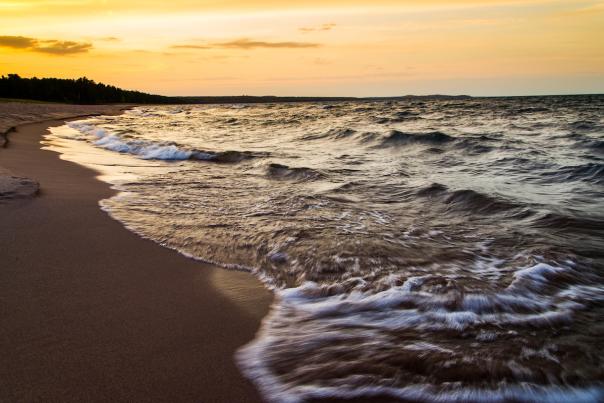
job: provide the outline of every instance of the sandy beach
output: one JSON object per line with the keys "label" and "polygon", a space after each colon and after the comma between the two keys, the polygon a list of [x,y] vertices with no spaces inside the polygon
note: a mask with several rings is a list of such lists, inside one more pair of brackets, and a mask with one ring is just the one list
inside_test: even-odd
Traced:
{"label": "sandy beach", "polygon": [[57,103],[13,102],[0,102],[0,147],[5,147],[8,143],[8,134],[15,130],[17,126],[30,123],[43,122],[55,119],[63,119],[103,114],[115,114],[129,107],[126,105],[73,105]]}
{"label": "sandy beach", "polygon": [[[254,387],[239,373],[232,357],[236,349],[252,339],[268,309],[272,295],[247,273],[227,271],[191,260],[129,232],[100,209],[97,202],[115,193],[106,184],[95,179],[96,172],[60,159],[58,154],[40,149],[40,141],[49,126],[62,125],[62,120],[20,125],[10,136],[9,147],[0,149],[0,166],[15,177],[31,179],[39,184],[39,192],[0,200],[0,240],[2,251],[0,263],[0,306],[2,321],[0,329],[0,401],[167,401],[240,402],[261,400]],[[89,114],[78,107],[64,111],[62,117]],[[24,116],[22,121],[48,119],[48,115],[40,114],[38,119]],[[113,108],[89,113],[117,113]]]}

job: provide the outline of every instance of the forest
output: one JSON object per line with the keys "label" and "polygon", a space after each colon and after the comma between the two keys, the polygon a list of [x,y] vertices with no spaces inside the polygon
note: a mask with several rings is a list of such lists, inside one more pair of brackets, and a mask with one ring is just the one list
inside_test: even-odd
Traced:
{"label": "forest", "polygon": [[17,73],[0,76],[0,98],[27,99],[41,101],[80,104],[137,103],[175,103],[170,97],[149,94],[137,91],[124,90],[113,86],[95,82],[84,77],[76,79],[36,78],[22,78]]}
{"label": "forest", "polygon": [[143,92],[121,89],[114,86],[99,83],[84,77],[76,79],[36,78],[24,78],[15,73],[0,77],[0,98],[19,99],[25,99],[49,102],[57,102],[77,104],[110,104],[115,103],[138,104],[181,104],[252,103],[293,102],[338,101],[354,100],[356,98],[344,97],[288,97],[266,96],[197,96],[173,97],[149,94]]}

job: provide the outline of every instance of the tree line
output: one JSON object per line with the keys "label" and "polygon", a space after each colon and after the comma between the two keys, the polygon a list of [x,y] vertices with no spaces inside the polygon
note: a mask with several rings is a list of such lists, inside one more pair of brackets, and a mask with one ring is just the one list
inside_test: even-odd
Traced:
{"label": "tree line", "polygon": [[334,101],[346,101],[358,99],[350,97],[289,97],[267,96],[197,96],[175,97],[156,95],[136,91],[124,90],[113,86],[95,82],[84,77],[76,79],[39,78],[24,78],[15,73],[0,77],[0,98],[27,99],[41,101],[80,104],[100,104],[119,103],[142,104],[215,104],[297,102]]}
{"label": "tree line", "polygon": [[84,77],[76,79],[36,78],[22,78],[17,73],[0,76],[0,98],[27,99],[52,102],[59,102],[79,104],[134,103],[138,104],[153,103],[175,103],[170,97],[149,94],[137,91],[124,90],[113,86],[95,82]]}

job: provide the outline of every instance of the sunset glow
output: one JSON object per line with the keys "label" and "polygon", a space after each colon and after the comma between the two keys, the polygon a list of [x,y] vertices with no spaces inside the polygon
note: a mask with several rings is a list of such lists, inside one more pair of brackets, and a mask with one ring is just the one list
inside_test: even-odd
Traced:
{"label": "sunset glow", "polygon": [[86,77],[122,87],[169,95],[253,95],[380,96],[439,93],[481,95],[507,95],[604,92],[604,1],[499,0],[485,1],[457,0],[341,1],[337,0],[288,2],[276,1],[201,1],[181,0],[165,1],[67,0],[0,0],[0,74],[17,73],[24,76]]}

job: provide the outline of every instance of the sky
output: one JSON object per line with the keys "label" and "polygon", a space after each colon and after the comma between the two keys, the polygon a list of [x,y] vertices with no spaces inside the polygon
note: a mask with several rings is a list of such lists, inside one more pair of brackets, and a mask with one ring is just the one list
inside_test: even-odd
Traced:
{"label": "sky", "polygon": [[391,96],[410,94],[464,94],[480,96],[591,93],[604,93],[604,1],[506,0],[196,0],[0,0],[0,74],[16,73],[22,76],[73,78],[84,77],[125,88],[167,95]]}

